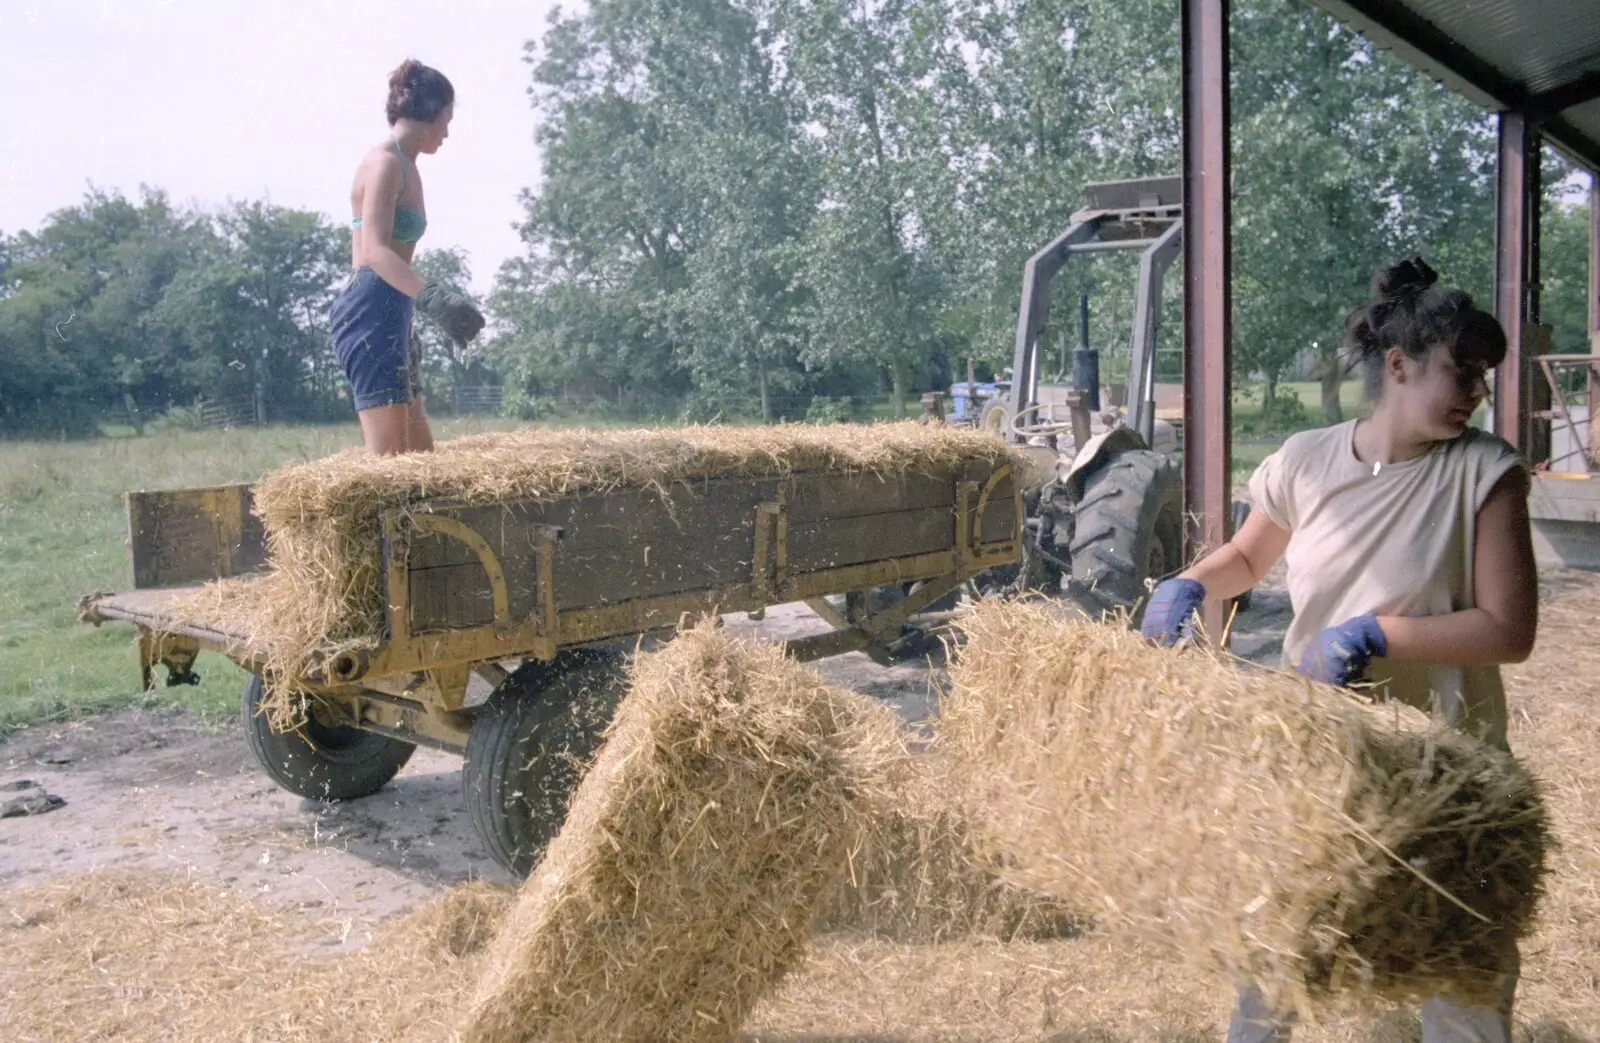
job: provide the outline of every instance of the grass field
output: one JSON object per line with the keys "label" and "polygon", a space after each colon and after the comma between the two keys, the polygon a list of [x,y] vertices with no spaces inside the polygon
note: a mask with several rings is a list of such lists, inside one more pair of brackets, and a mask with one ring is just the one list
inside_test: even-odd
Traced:
{"label": "grass field", "polygon": [[[74,601],[81,595],[129,586],[123,493],[129,489],[186,487],[250,480],[289,460],[317,458],[360,441],[357,427],[350,425],[236,431],[176,432],[140,438],[108,438],[85,442],[0,442],[0,734],[21,724],[147,702],[186,707],[207,720],[235,713],[243,673],[218,656],[205,656],[197,667],[203,683],[140,695],[131,628],[112,624],[97,629],[76,623]],[[486,429],[485,422],[466,421],[441,424],[441,438]]]}
{"label": "grass field", "polygon": [[[131,628],[115,625],[94,629],[76,622],[74,602],[81,595],[128,585],[124,493],[129,489],[186,487],[252,480],[288,460],[316,458],[360,441],[355,424],[234,431],[170,432],[142,437],[113,437],[84,442],[0,442],[0,734],[19,725],[138,704],[182,706],[204,720],[219,720],[234,713],[243,673],[220,657],[206,656],[199,665],[200,685],[139,694]],[[1277,446],[1276,439],[1256,439],[1234,445],[1235,484],[1243,484],[1260,461]],[[507,426],[509,422],[465,420],[439,422],[440,438]],[[1301,397],[1315,403],[1316,385],[1305,384]],[[1354,410],[1357,400],[1352,390],[1347,407]]]}

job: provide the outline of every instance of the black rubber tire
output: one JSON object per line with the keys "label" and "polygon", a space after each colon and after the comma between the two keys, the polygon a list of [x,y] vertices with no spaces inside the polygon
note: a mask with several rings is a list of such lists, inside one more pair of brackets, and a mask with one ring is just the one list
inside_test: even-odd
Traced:
{"label": "black rubber tire", "polygon": [[498,686],[480,710],[470,730],[463,770],[463,782],[469,819],[484,846],[496,862],[519,879],[527,877],[563,824],[571,798],[600,747],[604,732],[626,691],[626,657],[613,649],[565,651],[549,662],[529,660]]}
{"label": "black rubber tire", "polygon": [[1074,591],[1102,610],[1132,610],[1146,596],[1146,579],[1158,579],[1177,568],[1181,559],[1182,494],[1180,471],[1174,460],[1149,450],[1128,449],[1112,457],[1086,479],[1076,509],[1070,550]]}
{"label": "black rubber tire", "polygon": [[980,410],[978,424],[979,428],[999,437],[1006,436],[1010,410],[1008,400],[1002,397],[987,401]]}
{"label": "black rubber tire", "polygon": [[387,784],[409,760],[415,750],[415,745],[351,727],[323,725],[309,715],[296,732],[276,732],[260,709],[264,685],[258,674],[248,676],[241,700],[242,723],[249,748],[262,769],[283,789],[303,797],[329,801],[344,801],[369,796]]}

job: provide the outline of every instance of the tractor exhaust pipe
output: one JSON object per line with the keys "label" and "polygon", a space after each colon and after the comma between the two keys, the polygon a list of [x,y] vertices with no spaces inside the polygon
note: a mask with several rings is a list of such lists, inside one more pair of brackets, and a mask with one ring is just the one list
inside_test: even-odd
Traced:
{"label": "tractor exhaust pipe", "polygon": [[1073,354],[1072,387],[1080,393],[1083,406],[1092,412],[1100,411],[1099,364],[1098,351],[1090,348],[1089,331],[1089,300],[1087,292],[1080,295],[1080,345]]}

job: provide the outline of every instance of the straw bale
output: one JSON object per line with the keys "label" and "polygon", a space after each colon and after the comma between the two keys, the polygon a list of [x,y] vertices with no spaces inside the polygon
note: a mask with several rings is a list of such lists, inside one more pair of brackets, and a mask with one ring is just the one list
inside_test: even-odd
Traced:
{"label": "straw bale", "polygon": [[1346,693],[1274,671],[1242,668],[1204,651],[1155,648],[1124,628],[1062,619],[1039,604],[981,604],[961,625],[967,640],[953,666],[940,740],[946,753],[963,764],[986,844],[1007,856],[1006,875],[1095,915],[1102,926],[1158,942],[1216,973],[1257,980],[1277,1001],[1301,1006],[1332,991],[1398,999],[1445,993],[1476,1002],[1494,995],[1497,944],[1530,931],[1545,872],[1547,817],[1539,786],[1512,756],[1422,721],[1364,707]]}
{"label": "straw bale", "polygon": [[872,812],[892,796],[883,781],[888,767],[908,755],[896,715],[866,697],[830,688],[773,646],[740,646],[708,621],[635,661],[632,684],[604,746],[574,797],[565,826],[526,885],[486,958],[486,969],[463,1022],[463,1041],[510,1041],[728,1041],[755,1003],[801,960],[819,907],[861,846]]}
{"label": "straw bale", "polygon": [[1058,900],[1008,882],[975,843],[976,830],[943,755],[927,752],[896,766],[888,780],[894,792],[892,803],[874,816],[872,830],[850,876],[834,889],[818,921],[818,931],[866,936],[912,944],[929,944],[980,939],[1009,941],[1069,937],[1078,931],[1077,917]]}
{"label": "straw bale", "polygon": [[432,453],[375,456],[357,447],[321,460],[289,465],[265,477],[255,490],[255,504],[267,532],[275,567],[296,574],[308,592],[317,592],[332,605],[329,636],[335,638],[375,632],[382,610],[378,521],[382,512],[437,498],[479,505],[533,501],[625,489],[665,489],[680,481],[721,477],[778,478],[803,473],[865,473],[888,477],[909,472],[944,473],[970,461],[1004,462],[1012,453],[1003,442],[979,431],[906,424],[699,428],[618,431],[536,429],[478,435],[440,443]]}
{"label": "straw bale", "polygon": [[254,488],[254,505],[266,532],[273,573],[265,577],[222,580],[176,606],[176,617],[245,636],[244,644],[267,662],[269,700],[280,712],[290,700],[287,681],[302,671],[307,660],[377,643],[384,612],[380,520],[382,512],[436,499],[479,505],[548,500],[625,489],[665,491],[676,482],[720,477],[777,478],[816,473],[865,474],[889,478],[909,473],[948,474],[970,463],[1022,463],[1013,449],[986,432],[953,427],[890,423],[874,425],[795,425],[632,430],[532,429],[484,434],[440,442],[432,452],[377,457],[358,446],[319,460],[289,464],[265,476]]}

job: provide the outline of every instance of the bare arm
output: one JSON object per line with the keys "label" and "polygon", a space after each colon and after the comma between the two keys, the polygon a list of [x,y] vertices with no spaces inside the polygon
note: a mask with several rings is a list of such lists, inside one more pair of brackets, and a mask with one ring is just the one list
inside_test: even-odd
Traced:
{"label": "bare arm", "polygon": [[362,172],[365,183],[362,194],[361,224],[355,233],[360,237],[358,253],[361,263],[371,268],[391,286],[410,297],[416,297],[423,287],[423,279],[395,249],[392,239],[396,202],[401,186],[401,167],[399,157],[385,153]]}
{"label": "bare arm", "polygon": [[1387,641],[1387,658],[1459,665],[1489,665],[1522,661],[1533,651],[1537,621],[1537,585],[1528,508],[1529,478],[1521,468],[1508,472],[1496,485],[1478,512],[1474,560],[1474,608],[1430,617],[1379,616],[1378,621]]}
{"label": "bare arm", "polygon": [[1204,586],[1208,600],[1236,597],[1257,585],[1285,551],[1291,534],[1269,520],[1260,511],[1253,511],[1240,529],[1229,542],[1203,558],[1183,573],[1181,577],[1195,580]]}

